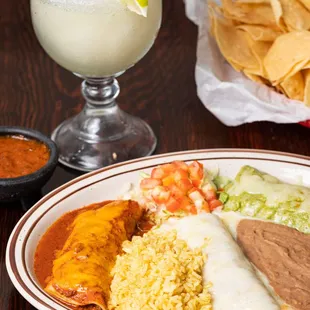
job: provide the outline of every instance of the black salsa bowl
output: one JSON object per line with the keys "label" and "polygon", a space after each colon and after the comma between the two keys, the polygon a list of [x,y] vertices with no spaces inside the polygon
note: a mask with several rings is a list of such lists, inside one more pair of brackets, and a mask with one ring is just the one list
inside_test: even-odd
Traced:
{"label": "black salsa bowl", "polygon": [[36,171],[30,174],[24,176],[13,178],[0,178],[0,202],[10,202],[21,199],[23,197],[31,195],[31,193],[38,192],[46,183],[52,175],[57,165],[58,161],[58,150],[56,144],[49,138],[36,130],[20,127],[0,126],[0,136],[10,136],[19,135],[24,137],[30,139],[40,142],[46,145],[50,152],[50,156],[48,161],[43,167]]}

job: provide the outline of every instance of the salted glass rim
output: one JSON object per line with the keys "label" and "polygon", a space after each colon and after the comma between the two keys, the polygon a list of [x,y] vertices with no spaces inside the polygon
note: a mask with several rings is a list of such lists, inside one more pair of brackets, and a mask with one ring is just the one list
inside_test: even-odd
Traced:
{"label": "salted glass rim", "polygon": [[120,2],[125,4],[125,0],[41,0],[42,2],[46,2],[52,4],[59,4],[63,5],[70,4],[88,6],[97,5],[95,4],[100,4],[104,3],[108,1],[115,1]]}

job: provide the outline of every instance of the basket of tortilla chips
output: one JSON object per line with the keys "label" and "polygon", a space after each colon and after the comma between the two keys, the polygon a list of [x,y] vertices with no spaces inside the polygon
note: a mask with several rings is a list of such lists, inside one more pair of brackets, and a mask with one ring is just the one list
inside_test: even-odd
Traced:
{"label": "basket of tortilla chips", "polygon": [[[310,0],[235,0],[209,1],[203,0],[205,4],[203,11],[196,8],[196,12],[204,11],[200,16],[200,37],[198,45],[198,61],[196,69],[196,77],[198,88],[198,94],[208,109],[227,125],[238,125],[242,123],[260,120],[267,120],[282,123],[291,123],[305,121],[310,118]],[[236,109],[241,110],[243,114],[233,110],[234,103]],[[218,60],[217,53],[226,61]],[[191,4],[187,0],[187,13]],[[256,86],[250,85],[249,80],[253,81]],[[310,126],[309,122],[304,122],[303,125]],[[229,117],[229,112],[236,114]],[[201,0],[193,0],[200,3],[201,9]],[[243,111],[248,110],[248,115]],[[254,118],[253,113],[257,114]],[[229,68],[225,68],[228,64]]]}

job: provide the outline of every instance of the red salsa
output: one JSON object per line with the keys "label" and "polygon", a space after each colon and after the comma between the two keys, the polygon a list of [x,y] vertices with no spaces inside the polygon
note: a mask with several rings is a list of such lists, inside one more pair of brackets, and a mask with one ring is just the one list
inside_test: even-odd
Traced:
{"label": "red salsa", "polygon": [[32,173],[38,170],[44,166],[48,161],[50,156],[50,152],[47,146],[44,144],[35,140],[28,139],[23,136],[0,136],[0,178],[14,178],[27,175]]}

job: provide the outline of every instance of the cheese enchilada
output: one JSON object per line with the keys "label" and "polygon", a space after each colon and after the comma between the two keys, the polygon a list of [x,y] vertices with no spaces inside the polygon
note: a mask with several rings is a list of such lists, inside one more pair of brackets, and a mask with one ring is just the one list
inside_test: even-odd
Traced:
{"label": "cheese enchilada", "polygon": [[135,230],[136,224],[142,213],[141,209],[137,203],[130,201],[115,201],[101,207],[100,205],[93,209],[88,209],[77,216],[69,228],[71,232],[62,249],[56,253],[56,258],[53,263],[52,275],[45,289],[51,295],[69,305],[76,307],[81,306],[94,305],[93,309],[107,309],[107,303],[109,296],[109,288],[111,280],[110,271],[114,265],[116,257],[120,252],[122,242],[131,238]]}

